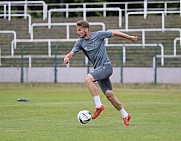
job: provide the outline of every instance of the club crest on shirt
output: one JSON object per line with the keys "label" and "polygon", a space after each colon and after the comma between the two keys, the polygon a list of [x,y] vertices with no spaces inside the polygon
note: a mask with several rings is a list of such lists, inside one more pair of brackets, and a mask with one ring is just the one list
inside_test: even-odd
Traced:
{"label": "club crest on shirt", "polygon": [[97,43],[97,41],[95,40],[93,40],[92,44],[94,47]]}

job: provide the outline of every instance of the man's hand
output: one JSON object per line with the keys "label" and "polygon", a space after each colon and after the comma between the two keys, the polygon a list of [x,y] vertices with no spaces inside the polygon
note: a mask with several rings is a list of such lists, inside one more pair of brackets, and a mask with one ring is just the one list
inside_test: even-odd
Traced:
{"label": "man's hand", "polygon": [[72,51],[68,53],[64,58],[64,64],[68,64],[70,60],[73,56],[74,55],[74,51],[73,53]]}
{"label": "man's hand", "polygon": [[130,40],[133,42],[136,42],[138,39],[138,37],[136,36],[130,36]]}
{"label": "man's hand", "polygon": [[68,64],[70,59],[69,57],[65,56],[64,59],[64,64]]}

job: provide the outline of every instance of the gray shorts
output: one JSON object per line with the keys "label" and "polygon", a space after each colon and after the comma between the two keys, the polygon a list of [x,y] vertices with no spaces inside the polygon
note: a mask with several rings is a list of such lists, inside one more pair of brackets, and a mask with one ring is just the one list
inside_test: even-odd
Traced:
{"label": "gray shorts", "polygon": [[98,81],[98,83],[103,93],[106,94],[104,93],[108,90],[112,90],[112,86],[111,82],[109,78],[112,74],[113,73],[113,69],[111,63],[105,63],[104,65],[96,68],[89,73],[94,77],[95,81]]}

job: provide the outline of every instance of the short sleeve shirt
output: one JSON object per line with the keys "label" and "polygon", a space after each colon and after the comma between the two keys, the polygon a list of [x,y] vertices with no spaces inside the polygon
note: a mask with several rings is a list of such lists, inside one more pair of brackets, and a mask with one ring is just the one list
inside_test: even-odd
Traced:
{"label": "short sleeve shirt", "polygon": [[105,38],[111,38],[112,36],[112,32],[110,31],[100,31],[96,32],[91,32],[90,34],[90,38],[88,39],[81,38],[77,41],[72,49],[73,52],[75,53],[81,50],[84,52],[84,53],[94,66],[94,68],[96,68],[102,65],[107,62],[108,63],[110,63],[110,61],[108,57],[104,41]]}

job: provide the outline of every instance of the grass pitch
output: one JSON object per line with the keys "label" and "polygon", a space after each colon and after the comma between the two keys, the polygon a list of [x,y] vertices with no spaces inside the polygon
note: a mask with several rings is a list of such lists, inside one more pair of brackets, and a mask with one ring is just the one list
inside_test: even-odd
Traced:
{"label": "grass pitch", "polygon": [[[181,85],[154,85],[150,84],[142,85],[138,85],[114,84],[114,92],[124,105],[125,109],[132,114],[132,119],[129,127],[123,127],[121,116],[106,99],[104,95],[100,94],[103,103],[105,104],[106,108],[99,118],[85,125],[78,122],[77,117],[77,113],[81,110],[85,109],[93,113],[94,103],[88,90],[84,84],[38,84],[40,83],[10,84],[2,83],[0,86],[0,141],[111,141],[125,141],[180,141],[181,137]],[[32,101],[30,102],[17,102],[17,98],[26,98]]]}

